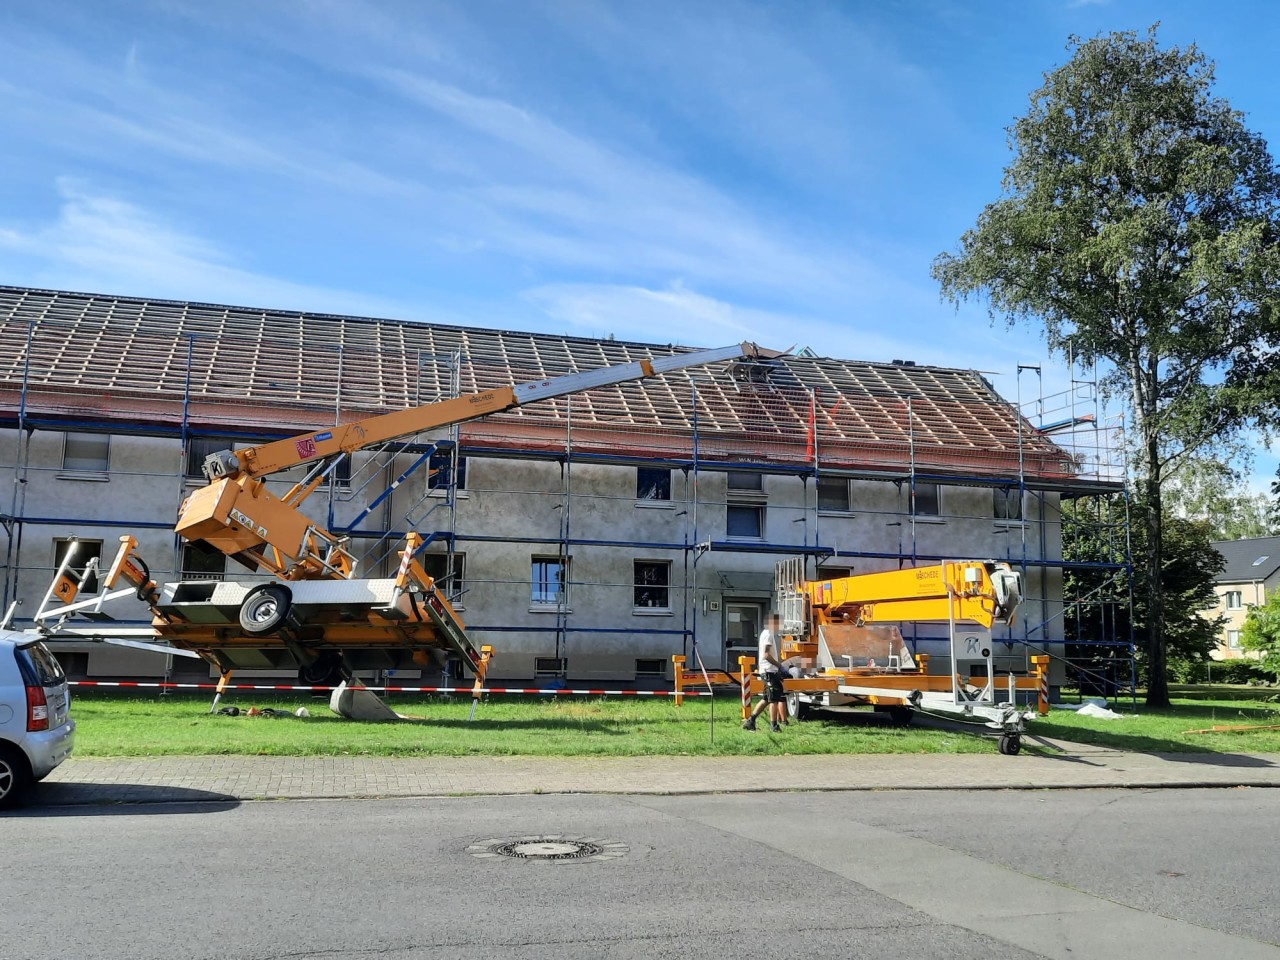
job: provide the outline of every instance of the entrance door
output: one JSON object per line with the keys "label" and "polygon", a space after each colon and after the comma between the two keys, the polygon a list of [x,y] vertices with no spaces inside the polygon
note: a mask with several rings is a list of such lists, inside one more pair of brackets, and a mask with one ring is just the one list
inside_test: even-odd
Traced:
{"label": "entrance door", "polygon": [[757,656],[759,634],[762,628],[764,616],[764,602],[758,601],[725,600],[725,669],[734,673],[739,669],[737,657],[745,655]]}

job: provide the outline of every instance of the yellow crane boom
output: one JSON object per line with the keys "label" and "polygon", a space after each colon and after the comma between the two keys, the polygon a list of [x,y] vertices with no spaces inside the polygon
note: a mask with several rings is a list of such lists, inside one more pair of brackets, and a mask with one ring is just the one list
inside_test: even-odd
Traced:
{"label": "yellow crane boom", "polygon": [[324,470],[316,470],[281,497],[268,490],[263,478],[305,463],[326,463],[337,457],[387,441],[484,417],[543,399],[659,375],[670,371],[743,357],[775,356],[748,342],[725,347],[637,361],[514,386],[507,386],[384,414],[232,452],[228,450],[209,455],[203,467],[209,484],[191,494],[183,503],[174,530],[187,541],[205,543],[253,569],[262,568],[286,580],[350,579],[355,573],[355,561],[342,540],[305,515],[298,507],[326,476]]}

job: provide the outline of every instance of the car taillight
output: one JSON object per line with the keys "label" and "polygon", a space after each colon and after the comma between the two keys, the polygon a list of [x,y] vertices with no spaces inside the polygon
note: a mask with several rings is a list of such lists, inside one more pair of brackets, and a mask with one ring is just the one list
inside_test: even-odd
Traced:
{"label": "car taillight", "polygon": [[34,732],[49,729],[49,717],[47,701],[44,688],[40,686],[26,686],[28,711],[27,720],[27,732]]}

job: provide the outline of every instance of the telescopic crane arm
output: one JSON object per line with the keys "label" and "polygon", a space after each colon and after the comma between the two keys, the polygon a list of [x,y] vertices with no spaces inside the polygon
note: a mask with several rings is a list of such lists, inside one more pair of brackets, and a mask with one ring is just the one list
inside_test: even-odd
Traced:
{"label": "telescopic crane arm", "polygon": [[1021,600],[1020,577],[1007,563],[978,561],[947,561],[940,564],[804,583],[810,607],[826,621],[848,620],[863,624],[905,621],[968,621],[989,628],[996,622],[1012,625]]}
{"label": "telescopic crane arm", "polygon": [[210,455],[203,466],[209,484],[195,492],[183,503],[175,531],[186,540],[203,542],[253,568],[263,568],[287,580],[351,578],[355,563],[342,540],[302,514],[298,505],[315,489],[325,474],[317,473],[279,498],[267,489],[263,478],[305,463],[318,463],[384,442],[484,417],[540,400],[726,360],[777,356],[748,342],[725,347],[642,360],[513,386],[506,386],[367,418],[282,440]]}

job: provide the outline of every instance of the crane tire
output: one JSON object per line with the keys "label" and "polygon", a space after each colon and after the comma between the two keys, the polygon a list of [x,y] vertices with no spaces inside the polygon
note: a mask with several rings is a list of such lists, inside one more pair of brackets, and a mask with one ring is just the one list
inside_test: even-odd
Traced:
{"label": "crane tire", "polygon": [[255,588],[246,597],[241,606],[239,613],[239,621],[241,629],[250,636],[264,636],[278,631],[285,623],[289,615],[292,603],[291,590],[282,584],[270,583]]}

